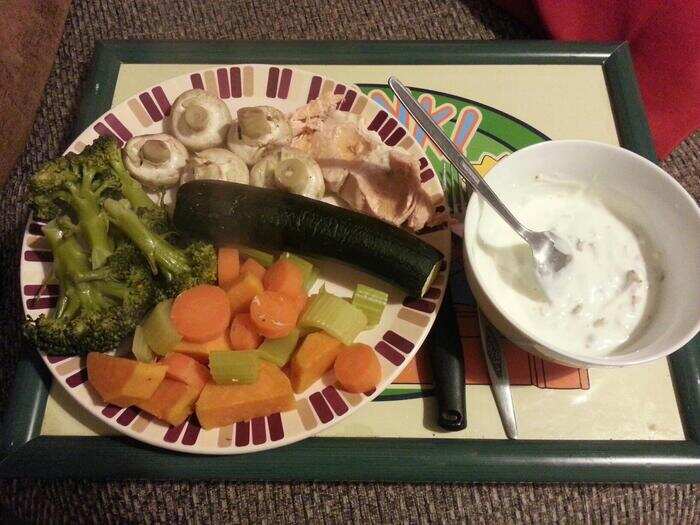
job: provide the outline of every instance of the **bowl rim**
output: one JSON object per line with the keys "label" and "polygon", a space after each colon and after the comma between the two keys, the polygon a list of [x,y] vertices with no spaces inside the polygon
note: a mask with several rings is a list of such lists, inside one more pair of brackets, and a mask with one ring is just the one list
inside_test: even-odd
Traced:
{"label": "bowl rim", "polygon": [[[691,328],[680,335],[677,343],[663,350],[644,357],[634,357],[640,352],[635,352],[622,356],[588,356],[567,351],[557,346],[546,342],[516,322],[508,312],[484,284],[477,266],[471,264],[470,239],[468,233],[469,216],[474,214],[480,197],[473,191],[466,208],[463,233],[463,243],[467,258],[466,264],[470,266],[473,274],[483,292],[505,320],[537,345],[543,347],[553,354],[558,355],[570,362],[577,362],[592,366],[613,367],[636,365],[650,362],[669,355],[685,346],[700,330],[700,313]],[[497,164],[494,170],[504,163],[511,164],[518,161],[520,157],[533,151],[576,145],[606,151],[615,155],[625,156],[632,159],[643,167],[670,183],[677,198],[674,202],[694,209],[698,225],[700,226],[700,208],[694,199],[676,179],[652,161],[634,152],[624,148],[597,141],[577,139],[563,139],[546,141],[523,148],[509,155]]]}

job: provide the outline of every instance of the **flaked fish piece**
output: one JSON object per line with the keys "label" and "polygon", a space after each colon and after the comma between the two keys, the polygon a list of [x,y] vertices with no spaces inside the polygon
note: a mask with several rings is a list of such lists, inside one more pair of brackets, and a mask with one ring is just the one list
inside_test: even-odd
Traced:
{"label": "flaked fish piece", "polygon": [[359,116],[336,110],[336,105],[342,97],[327,95],[310,103],[294,112],[290,118],[294,134],[292,146],[306,152],[316,160],[321,168],[327,191],[338,194],[351,208],[398,226],[403,225],[414,231],[423,228],[432,215],[432,202],[421,186],[419,162],[411,156],[386,146],[372,133],[366,130]]}
{"label": "flaked fish piece", "polygon": [[389,170],[370,174],[355,172],[350,172],[339,193],[353,208],[398,226],[403,224],[414,231],[423,227],[432,214],[432,201],[420,184],[419,166],[417,160],[407,155],[391,150],[388,155]]}
{"label": "flaked fish piece", "polygon": [[411,190],[415,196],[413,209],[410,215],[407,219],[405,226],[413,231],[417,231],[423,228],[431,218],[433,214],[433,205],[432,200],[422,187],[421,183],[419,162],[412,157],[396,152],[392,152],[389,156],[389,163],[391,172],[399,178],[412,186]]}
{"label": "flaked fish piece", "polygon": [[297,109],[290,115],[290,120],[292,127],[292,132],[294,136],[319,129],[325,119],[331,111],[335,110],[338,103],[343,99],[343,95],[338,95],[330,93],[326,93],[320,97]]}
{"label": "flaked fish piece", "polygon": [[295,136],[292,142],[293,146],[309,153],[321,166],[327,190],[334,192],[339,191],[349,173],[353,172],[367,174],[381,173],[389,170],[388,151],[381,142],[376,140],[359,126],[357,119],[348,118],[344,113],[333,110],[314,132]]}
{"label": "flaked fish piece", "polygon": [[386,173],[369,177],[354,173],[349,174],[341,189],[339,194],[353,209],[378,218],[399,227],[411,214],[415,205],[413,192],[400,188],[392,174]]}

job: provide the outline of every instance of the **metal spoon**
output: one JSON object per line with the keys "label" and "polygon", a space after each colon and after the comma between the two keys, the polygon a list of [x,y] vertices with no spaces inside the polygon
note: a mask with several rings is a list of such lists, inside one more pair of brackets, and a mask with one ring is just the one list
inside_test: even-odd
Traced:
{"label": "metal spoon", "polygon": [[531,248],[535,262],[536,274],[544,292],[549,296],[552,287],[546,282],[566,266],[572,259],[572,249],[566,241],[551,231],[538,232],[529,229],[520,223],[485,181],[474,169],[467,159],[463,157],[457,148],[425,111],[413,98],[410,92],[399,80],[392,76],[388,80],[388,84],[401,102],[423,130],[438,148],[455,167],[462,177],[513,229]]}

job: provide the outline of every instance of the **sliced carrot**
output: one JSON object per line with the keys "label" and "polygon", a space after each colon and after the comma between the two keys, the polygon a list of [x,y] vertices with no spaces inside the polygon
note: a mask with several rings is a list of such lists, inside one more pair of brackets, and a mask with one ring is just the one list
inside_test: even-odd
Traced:
{"label": "sliced carrot", "polygon": [[292,301],[296,307],[299,314],[303,311],[306,305],[308,298],[307,294],[302,293],[294,296],[289,296],[290,301]]}
{"label": "sliced carrot", "polygon": [[232,314],[235,314],[248,311],[252,299],[259,293],[263,292],[263,286],[261,280],[252,273],[244,273],[242,272],[226,293],[230,304]]}
{"label": "sliced carrot", "polygon": [[352,345],[343,347],[335,360],[334,367],[336,378],[342,389],[348,392],[355,393],[362,393],[370,391],[377,386],[381,379],[381,368],[374,350],[370,347],[366,345],[357,343]]}
{"label": "sliced carrot", "polygon": [[250,350],[257,349],[264,339],[257,329],[256,325],[252,322],[250,314],[244,313],[238,313],[234,318],[231,325],[229,341],[233,350]]}
{"label": "sliced carrot", "polygon": [[221,288],[228,289],[238,276],[240,271],[240,262],[239,253],[236,248],[227,247],[223,247],[218,249],[218,283]]}
{"label": "sliced carrot", "polygon": [[176,329],[184,339],[193,342],[205,342],[219,337],[229,325],[231,317],[231,307],[225,291],[217,286],[209,285],[199,285],[183,292],[175,298],[171,311],[171,319]]}
{"label": "sliced carrot", "polygon": [[297,306],[288,296],[279,292],[269,291],[265,291],[255,296],[250,305],[250,312],[252,320],[260,333],[266,337],[274,339],[283,337],[289,334],[296,324],[299,313]]}
{"label": "sliced carrot", "polygon": [[288,259],[279,259],[268,268],[263,278],[263,285],[266,290],[274,291],[283,293],[291,297],[294,297],[303,293],[303,276],[301,271],[297,265]]}
{"label": "sliced carrot", "polygon": [[262,265],[252,258],[248,258],[243,264],[240,269],[240,273],[243,274],[249,273],[255,276],[259,279],[262,280],[267,270]]}

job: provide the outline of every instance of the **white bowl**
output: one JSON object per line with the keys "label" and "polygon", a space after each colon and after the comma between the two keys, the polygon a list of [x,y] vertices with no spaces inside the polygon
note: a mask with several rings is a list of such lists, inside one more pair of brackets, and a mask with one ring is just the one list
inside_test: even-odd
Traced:
{"label": "white bowl", "polygon": [[556,175],[558,179],[587,182],[596,176],[596,186],[604,191],[625,196],[621,201],[629,218],[643,230],[661,256],[660,265],[664,272],[651,321],[630,342],[606,356],[587,356],[545,343],[537,334],[525,329],[515,321],[499,299],[498,290],[489,289],[480,272],[470,261],[473,255],[480,207],[488,205],[475,194],[470,198],[466,212],[464,238],[465,267],[469,284],[483,313],[503,334],[520,347],[546,359],[577,367],[608,366],[624,366],[644,363],[667,355],[685,345],[700,329],[700,209],[692,197],[669,175],[650,161],[625,149],[591,141],[566,140],[544,142],[518,151],[497,164],[487,175],[487,181],[497,194],[506,189],[516,194],[540,174]]}

